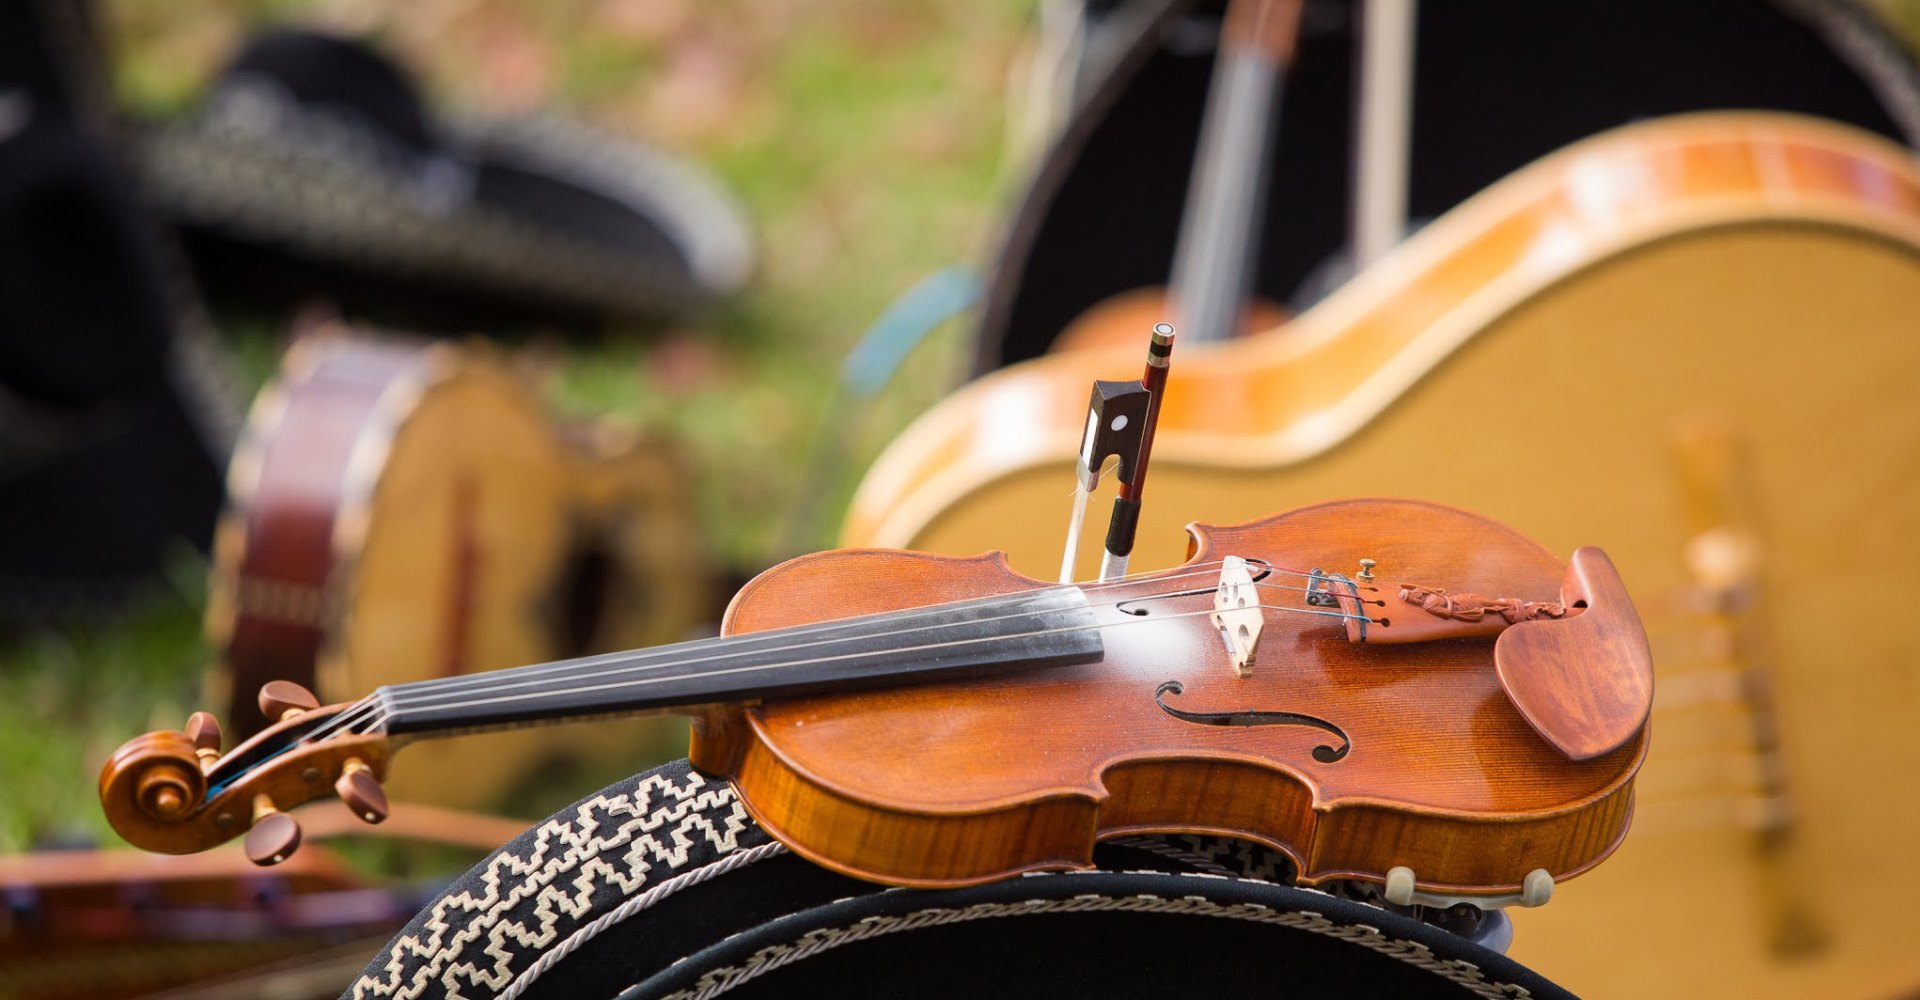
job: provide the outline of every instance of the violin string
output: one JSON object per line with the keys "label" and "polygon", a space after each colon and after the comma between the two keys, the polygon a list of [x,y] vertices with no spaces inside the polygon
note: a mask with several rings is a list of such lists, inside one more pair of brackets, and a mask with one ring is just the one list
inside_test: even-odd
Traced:
{"label": "violin string", "polygon": [[[434,690],[406,696],[404,707],[416,708],[458,695],[472,695],[546,683],[549,675],[565,672],[571,681],[700,663],[744,652],[779,652],[852,639],[876,639],[930,629],[982,623],[1034,614],[1030,611],[992,617],[901,628],[884,632],[840,636],[779,647],[753,643],[755,639],[778,641],[833,630],[845,631],[850,618],[760,633],[718,637],[641,652],[617,652],[430,682]],[[1059,589],[1058,585],[962,601],[904,609],[890,614],[892,622],[903,622],[930,615],[1014,605],[1033,595]],[[1153,578],[1163,583],[1212,574],[1212,570],[1224,564],[1225,559],[1180,567],[1181,572],[1146,571],[1116,580],[1078,585],[1083,593],[1103,591]],[[344,713],[304,738],[308,742],[327,738],[353,721]],[[1320,580],[1325,576],[1255,560],[1251,561],[1269,572]],[[1214,589],[1206,588],[1131,598],[1126,603],[1200,594]],[[1255,586],[1309,592],[1312,588],[1255,582]],[[724,650],[716,655],[688,659],[687,654],[713,649]],[[390,686],[387,693],[398,704],[402,697]],[[355,706],[361,709],[375,699],[370,695]],[[596,672],[578,673],[598,667],[612,668]]]}
{"label": "violin string", "polygon": [[[357,703],[356,710],[377,702],[387,715],[412,709],[431,708],[454,710],[474,705],[500,703],[520,696],[505,696],[447,702],[435,694],[405,696],[390,687]],[[694,681],[713,676],[730,674],[746,669],[771,669],[829,662],[874,655],[873,650],[788,660],[746,668],[734,668],[645,678],[628,684],[651,684],[675,680]],[[985,636],[905,647],[884,651],[889,653],[923,651],[973,643],[1047,636],[1101,626],[1099,622],[1002,636]],[[991,621],[1034,616],[1045,612],[1023,612],[996,618],[949,622],[886,633],[890,636],[908,632],[950,628]],[[1277,605],[1257,604],[1247,606],[1318,617],[1358,620],[1365,616]],[[599,685],[579,685],[551,688],[534,696],[543,697],[616,688],[625,685],[616,683]],[[494,686],[478,692],[453,692],[457,694],[497,694],[507,689],[544,685],[546,680]],[[632,670],[612,670],[570,679],[576,681],[639,672]],[[1195,611],[1157,616],[1162,619],[1212,613],[1216,609],[1206,608]],[[833,641],[823,641],[761,651],[768,652],[828,645]],[[329,727],[310,734],[306,741],[317,741],[332,735]],[[1133,623],[1144,619],[1135,618],[1106,624],[1118,625]],[[681,663],[705,662],[723,657],[706,657]],[[1185,596],[1195,596],[1209,592],[1202,589]],[[877,636],[852,636],[861,639]]]}
{"label": "violin string", "polygon": [[[680,667],[752,653],[782,653],[857,640],[879,640],[933,630],[983,624],[1033,616],[1042,612],[1022,610],[999,615],[970,617],[961,621],[940,621],[873,632],[846,633],[843,619],[836,636],[780,645],[754,642],[755,637],[775,642],[818,633],[834,623],[710,640],[626,655],[617,654],[507,670],[465,679],[465,684],[440,680],[430,681],[431,690],[405,690],[419,685],[397,685],[389,691],[396,704],[406,708],[423,708],[464,696],[495,693],[544,685],[558,679],[573,683],[620,675]],[[973,606],[987,610],[1018,605],[1020,598],[996,600],[986,599],[923,607],[887,617],[887,624],[898,624]],[[1211,592],[1212,588],[1149,595],[1135,600],[1190,596]],[[1169,580],[1200,574],[1191,572],[1169,576]],[[685,654],[714,651],[704,657]],[[1025,595],[1059,589],[1043,588]],[[1305,592],[1310,588],[1284,588]],[[564,671],[565,677],[550,676]]]}
{"label": "violin string", "polygon": [[[865,615],[802,626],[691,641],[643,650],[625,650],[430,681],[435,692],[470,693],[490,689],[516,680],[609,665],[625,670],[658,669],[703,661],[684,659],[687,654],[720,647],[735,654],[748,649],[761,652],[774,651],[756,647],[756,642],[785,639],[832,630],[845,630],[850,623]],[[1057,585],[955,602],[905,609],[893,614],[896,622],[930,614],[1004,603],[1011,604],[1047,590],[1063,589]],[[345,726],[349,710],[306,736],[305,741],[319,741]],[[378,690],[355,703],[356,708],[372,702]],[[864,637],[879,638],[891,633],[874,633]],[[1205,571],[1197,569],[1181,576],[1196,575]]]}
{"label": "violin string", "polygon": [[[569,670],[564,677],[528,676],[515,671],[495,672],[495,682],[475,687],[470,685],[451,689],[442,682],[434,681],[432,691],[407,691],[408,684],[390,689],[395,700],[415,709],[469,694],[488,694],[548,684],[553,680],[572,682],[680,667],[737,657],[745,653],[784,653],[855,641],[879,640],[936,630],[987,624],[1051,613],[1028,608],[998,615],[970,616],[960,620],[945,619],[877,632],[852,632],[782,645],[753,644],[752,639],[761,636],[778,640],[791,637],[789,632],[750,633],[722,641],[701,643],[695,651],[713,651],[709,655],[688,657],[670,654],[689,652],[685,647],[667,647],[664,658],[658,654],[639,654],[646,662],[618,661],[589,665],[606,668],[581,671]],[[889,620],[890,624],[952,610],[951,606],[935,606],[915,614]],[[1020,602],[1006,602],[1001,606],[1011,606]]]}
{"label": "violin string", "polygon": [[[689,675],[652,676],[590,685],[550,689],[517,695],[479,698],[438,707],[444,710],[456,710],[513,702],[523,703],[558,696],[635,688],[674,680],[689,681],[873,656],[871,651],[858,652],[764,664],[756,664],[705,671]],[[1002,636],[988,636],[911,646],[886,651],[890,653],[920,652],[981,643],[1035,638],[1081,631],[1213,614],[1216,609],[1210,608],[1153,617],[1138,617],[1118,622],[1094,622]],[[1357,620],[1365,617],[1336,612],[1261,603],[1245,607],[1342,620]],[[365,732],[379,731],[396,713],[408,707],[395,700],[392,704],[382,704],[380,713]]]}
{"label": "violin string", "polygon": [[[845,630],[859,616],[764,632],[716,637],[640,651],[619,651],[432,681],[436,692],[475,693],[518,680],[611,665],[623,670],[658,669],[703,661],[686,659],[687,654],[720,647],[735,655],[744,650],[776,651],[759,647],[761,643],[835,630]],[[891,613],[893,622],[906,621],[931,614],[1015,604],[1035,594],[1063,588],[1055,585],[961,601],[904,609]],[[308,742],[327,738],[347,723],[345,713],[304,737]],[[1225,564],[1223,560],[1185,567],[1186,572],[1170,575],[1169,580],[1209,574],[1209,568]],[[1089,584],[1080,588],[1084,592],[1132,583],[1161,571],[1146,571],[1131,579]],[[882,638],[893,633],[873,633],[861,638]],[[371,694],[355,705],[372,701]]]}
{"label": "violin string", "polygon": [[[711,638],[640,651],[621,651],[433,681],[435,692],[471,692],[494,688],[504,683],[524,683],[525,679],[563,673],[579,677],[578,671],[605,666],[624,671],[670,667],[701,660],[689,660],[686,655],[712,649],[724,649],[732,653],[747,651],[768,652],[805,645],[766,647],[766,643],[793,639],[826,631],[845,631],[857,617],[763,632]],[[1058,585],[962,601],[910,608],[867,617],[886,617],[890,623],[910,622],[918,618],[964,610],[990,610],[997,606],[1013,606],[1036,594],[1062,589]],[[1187,567],[1184,572],[1164,576],[1165,582],[1209,574],[1219,562]],[[1092,583],[1079,587],[1083,593],[1103,590],[1125,583],[1137,583],[1154,573],[1144,573],[1122,582]],[[855,636],[837,636],[829,641],[843,641],[847,638],[882,638],[929,627],[916,626]],[[998,620],[993,618],[973,618],[974,622]]]}
{"label": "violin string", "polygon": [[[1310,586],[1303,587],[1281,584],[1272,584],[1256,581],[1252,585],[1258,589],[1315,594],[1327,594],[1347,600],[1357,600],[1364,605],[1385,606],[1385,602],[1377,599],[1337,594]],[[1116,603],[1116,607],[1123,607],[1127,605],[1194,596],[1211,592],[1215,589],[1210,587],[1170,592],[1126,599]],[[1358,589],[1378,593],[1378,587],[1361,585]]]}

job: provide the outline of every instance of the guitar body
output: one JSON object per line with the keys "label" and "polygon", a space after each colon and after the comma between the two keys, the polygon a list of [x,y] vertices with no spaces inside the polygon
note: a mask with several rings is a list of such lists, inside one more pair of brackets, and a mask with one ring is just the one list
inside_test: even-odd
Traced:
{"label": "guitar body", "polygon": [[[290,349],[279,381],[262,392],[229,473],[233,502],[219,529],[207,629],[222,658],[216,685],[227,693],[235,726],[245,735],[264,725],[253,695],[266,680],[288,677],[333,701],[389,684],[676,640],[698,624],[707,609],[705,566],[679,468],[667,455],[632,445],[581,446],[566,438],[520,381],[484,350],[308,335]],[[392,787],[398,797],[464,808],[490,807],[567,758],[657,751],[665,735],[657,723],[626,721],[458,738],[418,748],[414,767]]]}
{"label": "guitar body", "polygon": [[[1052,353],[1088,350],[1127,348],[1137,350],[1142,330],[1149,330],[1172,314],[1172,297],[1166,288],[1148,287],[1118,294],[1102,301],[1078,317],[1055,338],[1049,348]],[[1249,302],[1235,331],[1235,336],[1246,336],[1272,329],[1285,321],[1288,314],[1284,307],[1262,297]]]}
{"label": "guitar body", "polygon": [[[1658,675],[1653,748],[1639,782],[1634,830],[1613,861],[1544,910],[1517,914],[1515,956],[1577,992],[1599,996],[1880,997],[1920,985],[1920,958],[1907,941],[1909,899],[1919,892],[1920,740],[1909,720],[1920,705],[1920,659],[1899,616],[1861,615],[1836,585],[1876,580],[1920,559],[1920,224],[1920,178],[1904,151],[1854,130],[1781,115],[1710,114],[1655,121],[1600,135],[1529,167],[1432,224],[1373,269],[1276,332],[1219,345],[1182,346],[1163,408],[1133,567],[1152,570],[1182,559],[1175,515],[1226,524],[1326,495],[1418,495],[1488,513],[1560,552],[1587,540],[1605,545],[1643,608],[1694,608],[1647,613]],[[1005,547],[1014,570],[1042,576],[1058,561],[1088,379],[1126,375],[1138,365],[1131,351],[1058,355],[1013,367],[968,386],[909,429],[877,463],[856,497],[843,541],[960,554]],[[1101,524],[1082,542],[1081,578],[1093,576]]]}

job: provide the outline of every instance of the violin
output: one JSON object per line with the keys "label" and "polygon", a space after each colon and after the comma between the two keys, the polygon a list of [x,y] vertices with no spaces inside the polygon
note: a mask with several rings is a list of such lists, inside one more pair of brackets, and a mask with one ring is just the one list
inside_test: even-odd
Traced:
{"label": "violin", "polygon": [[260,864],[281,861],[297,847],[300,828],[284,810],[333,791],[361,818],[377,822],[388,810],[379,786],[405,743],[459,732],[616,714],[674,711],[693,717],[693,765],[731,779],[754,818],[798,853],[839,872],[900,886],[959,886],[1040,870],[1089,867],[1096,840],[1145,832],[1207,832],[1247,838],[1286,853],[1304,885],[1349,880],[1379,884],[1390,901],[1490,906],[1543,903],[1555,883],[1590,869],[1620,845],[1632,810],[1634,776],[1647,750],[1652,664],[1636,612],[1605,554],[1583,547],[1565,564],[1511,529],[1459,509],[1419,501],[1368,499],[1323,503],[1236,527],[1191,526],[1189,559],[1172,568],[1099,584],[1049,585],[1011,571],[998,552],[967,559],[889,550],[836,550],[796,558],[760,574],[733,597],[720,638],[469,675],[385,685],[361,700],[321,707],[294,685],[267,684],[260,700],[276,724],[223,755],[200,714],[181,732],[149,732],[115,751],[99,778],[102,807],[123,838],[152,852],[191,853],[245,834],[248,854]]}

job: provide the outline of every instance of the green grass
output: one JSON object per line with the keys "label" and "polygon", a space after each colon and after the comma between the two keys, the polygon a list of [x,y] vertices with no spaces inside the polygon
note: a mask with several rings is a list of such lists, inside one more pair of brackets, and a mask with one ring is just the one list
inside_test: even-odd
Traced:
{"label": "green grass", "polygon": [[200,632],[205,563],[191,551],[179,554],[167,578],[159,581],[114,623],[17,637],[0,650],[0,771],[6,775],[7,796],[0,797],[0,850],[18,850],[36,843],[87,843],[111,839],[94,792],[99,766],[118,743],[146,729],[179,728],[198,705],[201,672],[206,656]]}
{"label": "green grass", "polygon": [[[831,541],[839,514],[860,471],[909,418],[945,393],[962,371],[962,325],[949,323],[912,357],[886,395],[825,432],[846,451],[829,482],[809,482],[808,456],[822,434],[841,357],[889,300],[938,267],[979,260],[1005,200],[1007,171],[1001,161],[1007,74],[1030,25],[1033,0],[900,4],[870,0],[744,0],[722,3],[479,0],[461,5],[114,0],[105,4],[120,103],[143,118],[189,112],[207,79],[256,19],[313,16],[369,34],[421,71],[437,104],[477,113],[550,104],[608,127],[649,135],[710,165],[745,203],[759,239],[759,267],[749,291],[715,315],[682,331],[606,333],[586,339],[561,331],[534,331],[529,342],[555,365],[546,389],[562,413],[612,420],[673,439],[689,461],[705,535],[718,563],[744,571]],[[100,816],[93,786],[99,765],[119,742],[151,728],[177,728],[203,701],[199,687],[209,654],[199,633],[206,565],[190,552],[118,621],[0,641],[0,768],[9,790],[0,800],[0,851],[71,838],[115,842]],[[226,331],[241,381],[256,385],[271,372],[279,338],[269,326]],[[543,811],[592,790],[600,775],[519,807]],[[813,525],[796,523],[796,498],[820,497]]]}

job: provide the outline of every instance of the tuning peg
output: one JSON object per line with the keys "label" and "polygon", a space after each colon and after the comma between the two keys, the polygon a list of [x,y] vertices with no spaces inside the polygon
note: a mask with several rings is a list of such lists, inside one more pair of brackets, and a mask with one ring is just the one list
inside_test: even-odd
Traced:
{"label": "tuning peg", "polygon": [[270,721],[278,722],[318,707],[319,703],[314,694],[304,687],[291,681],[275,680],[264,684],[258,694],[258,705],[263,715]]}
{"label": "tuning peg", "polygon": [[195,746],[195,753],[200,762],[203,771],[209,769],[218,759],[223,737],[220,725],[211,713],[200,711],[192,714],[186,722],[184,733]]}
{"label": "tuning peg", "polygon": [[355,816],[371,824],[378,824],[389,815],[389,803],[370,766],[357,758],[348,758],[334,787],[337,795]]}
{"label": "tuning peg", "polygon": [[244,850],[250,861],[259,866],[271,866],[285,861],[299,846],[302,834],[298,823],[292,816],[277,809],[266,794],[255,796],[253,824],[244,841]]}

